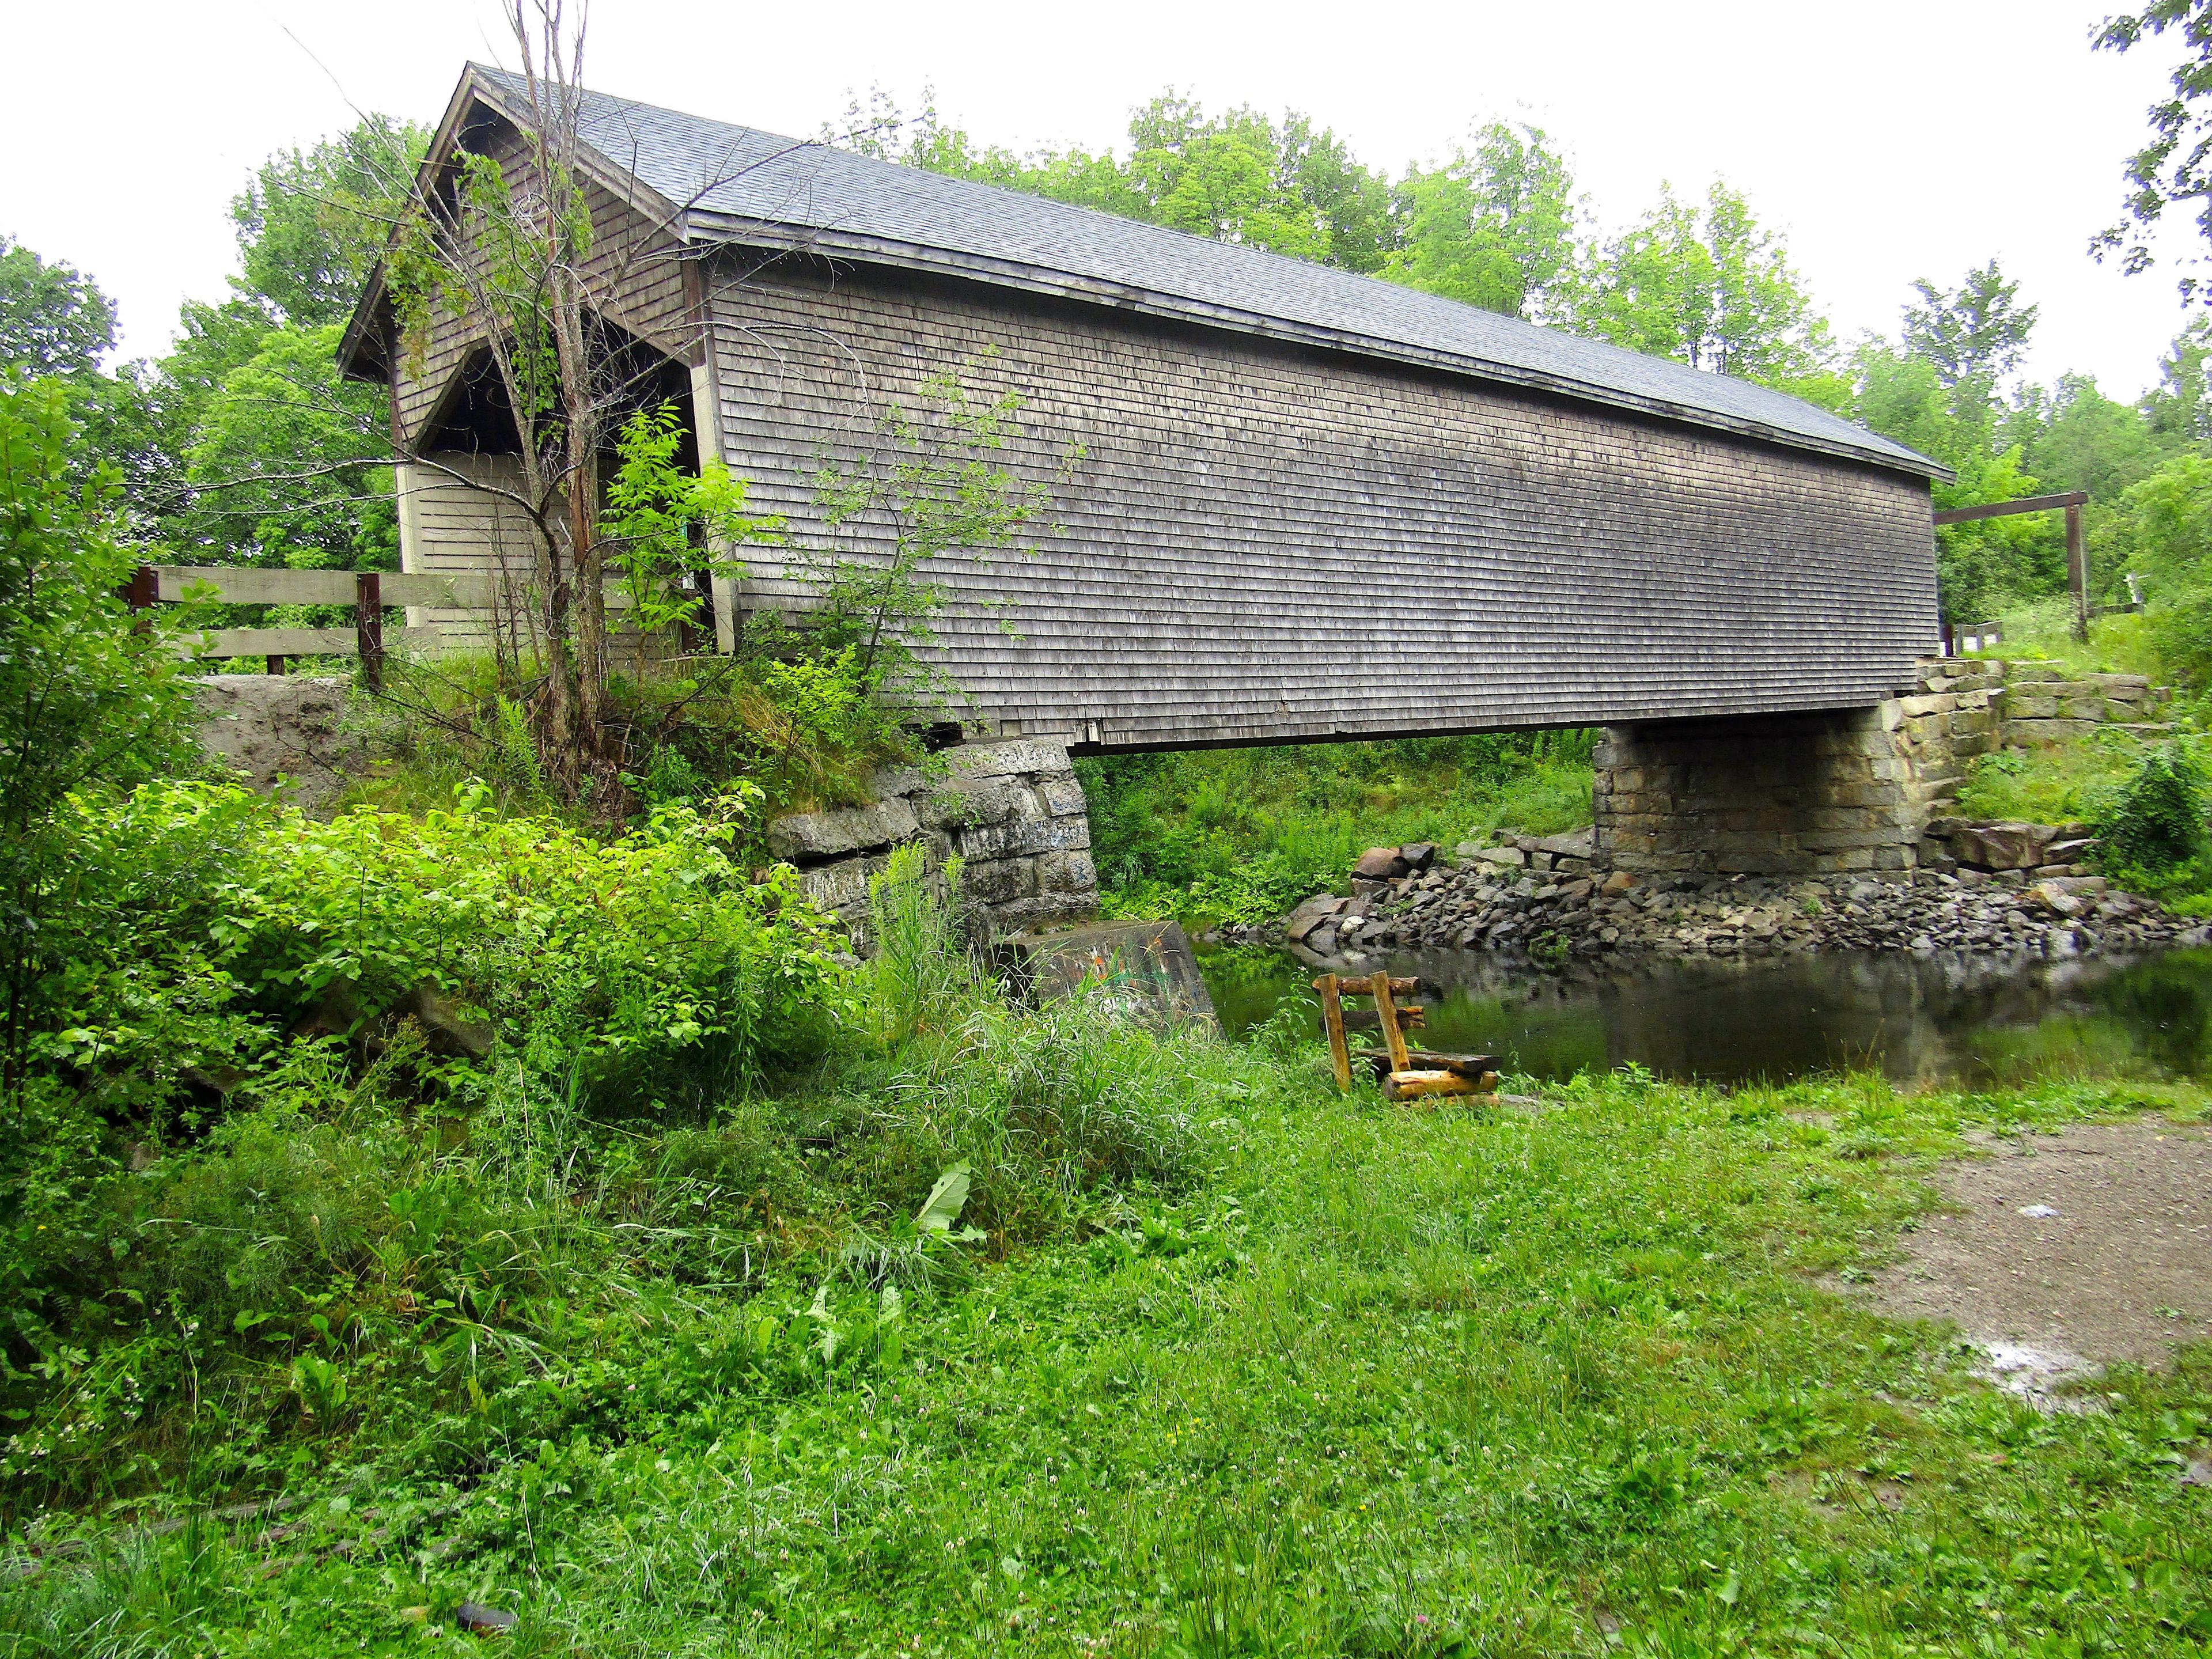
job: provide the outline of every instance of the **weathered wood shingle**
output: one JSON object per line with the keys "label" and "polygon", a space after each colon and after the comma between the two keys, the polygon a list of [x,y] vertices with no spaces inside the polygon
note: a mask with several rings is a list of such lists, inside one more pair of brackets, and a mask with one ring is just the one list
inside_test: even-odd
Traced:
{"label": "weathered wood shingle", "polygon": [[[599,258],[619,248],[633,263],[609,302],[617,320],[678,358],[712,332],[693,382],[701,434],[816,547],[830,544],[806,479],[824,457],[860,453],[890,398],[914,404],[924,377],[947,368],[1025,404],[1009,464],[1056,492],[1032,556],[947,559],[929,574],[951,592],[943,663],[988,728],[1073,732],[1117,748],[1585,724],[1869,705],[1905,687],[1937,629],[1928,480],[1938,465],[1799,399],[1376,281],[593,94],[584,101]],[[403,427],[419,433],[468,355],[467,325],[452,320],[399,390]],[[744,605],[802,611],[813,590],[757,550]],[[447,118],[518,110],[512,78],[472,68]],[[347,337],[349,372],[377,373],[381,292],[373,288]],[[881,525],[857,526],[839,551],[882,554]],[[707,261],[704,299],[680,256]]]}
{"label": "weathered wood shingle", "polygon": [[[828,541],[806,476],[825,453],[852,454],[888,398],[915,406],[925,374],[961,366],[981,391],[1014,391],[1025,404],[1007,461],[1030,480],[1058,480],[1067,447],[1081,447],[1031,557],[945,558],[930,573],[956,596],[943,635],[947,668],[987,725],[1099,732],[1109,748],[1543,726],[1872,703],[1905,686],[1936,629],[1927,483],[1900,472],[1468,380],[951,280],[793,260],[769,266],[733,250],[719,266],[710,291],[722,453],[805,541]],[[811,590],[757,556],[742,599],[750,607],[804,609]],[[848,553],[886,545],[879,525],[846,541]]]}

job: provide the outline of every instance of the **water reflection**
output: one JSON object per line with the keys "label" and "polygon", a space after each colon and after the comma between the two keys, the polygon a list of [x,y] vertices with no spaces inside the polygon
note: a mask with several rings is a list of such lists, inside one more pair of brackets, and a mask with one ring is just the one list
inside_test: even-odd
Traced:
{"label": "water reflection", "polygon": [[[1878,1069],[1902,1082],[2002,1085],[2051,1076],[2212,1079],[2212,951],[2172,951],[2131,962],[2014,960],[1860,952],[1747,961],[1662,960],[1543,974],[1477,951],[1394,952],[1362,963],[1429,981],[1427,1047],[1506,1054],[1522,1072],[1546,1078],[1634,1061],[1664,1075],[1717,1080],[1778,1079],[1846,1067]],[[1283,953],[1252,949],[1203,951],[1200,962],[1225,1030],[1239,1036],[1295,1001],[1310,1006],[1313,970]]]}

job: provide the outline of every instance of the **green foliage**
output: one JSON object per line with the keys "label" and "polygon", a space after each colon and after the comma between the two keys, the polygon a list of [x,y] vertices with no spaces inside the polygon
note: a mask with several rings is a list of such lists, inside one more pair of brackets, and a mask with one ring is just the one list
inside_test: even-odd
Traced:
{"label": "green foliage", "polygon": [[1984,267],[1969,270],[1958,290],[1946,293],[1923,277],[1912,285],[1922,303],[1905,308],[1901,340],[1909,354],[1930,366],[1943,386],[1969,397],[1960,410],[1970,418],[1985,406],[1999,385],[2014,374],[2037,319],[2039,307],[2018,302],[2018,282],[2004,278],[1994,258]]}
{"label": "green foliage", "polygon": [[331,1023],[347,1031],[429,988],[488,1016],[495,1033],[551,1075],[573,1070],[590,1086],[641,1106],[714,1097],[753,1087],[769,1069],[803,1060],[824,1036],[818,1021],[836,996],[829,928],[786,884],[749,882],[726,854],[760,796],[757,789],[654,809],[636,830],[608,842],[546,822],[488,814],[465,793],[453,810],[416,817],[356,811],[325,824],[285,815],[258,844],[226,893],[226,913],[213,932],[226,965],[251,1000],[288,1015],[337,995]]}
{"label": "green foliage", "polygon": [[72,792],[125,789],[146,778],[198,764],[188,724],[190,703],[172,635],[191,618],[175,615],[161,628],[138,629],[117,594],[140,557],[121,536],[118,480],[105,468],[82,483],[73,475],[69,399],[64,386],[52,380],[17,386],[0,381],[0,902],[7,909],[0,939],[0,1080],[11,1096],[22,1085],[27,1050],[66,971],[54,923],[71,911],[76,840],[64,807]]}
{"label": "green foliage", "polygon": [[710,596],[692,586],[698,574],[741,580],[744,568],[732,555],[743,544],[774,539],[783,526],[781,518],[750,516],[745,511],[746,484],[717,459],[705,461],[696,474],[684,472],[677,459],[684,439],[680,412],[672,403],[637,412],[624,423],[617,440],[617,466],[607,484],[607,505],[599,526],[611,566],[631,604],[625,625],[649,634],[681,623],[697,627],[710,607]]}
{"label": "green foliage", "polygon": [[2212,688],[2212,459],[2192,453],[2178,458],[2131,489],[2126,500],[2134,515],[2136,550],[2146,573],[2151,635],[2162,661],[2180,682],[2195,689]]}
{"label": "green foliage", "polygon": [[869,942],[873,952],[866,974],[869,1023],[877,1042],[895,1048],[933,1025],[940,1026],[973,1004],[982,983],[961,937],[958,915],[961,860],[955,856],[933,876],[927,848],[918,842],[895,848],[884,868],[869,878]]}
{"label": "green foliage", "polygon": [[876,108],[848,111],[848,131],[831,137],[866,153],[1216,238],[1366,272],[1376,270],[1390,244],[1392,205],[1388,181],[1355,161],[1343,141],[1295,112],[1275,122],[1247,107],[1211,118],[1193,100],[1169,91],[1132,114],[1126,161],[1107,152],[1042,150],[1024,156],[998,148],[981,147],[963,131],[945,126],[933,106],[910,120],[878,95]]}
{"label": "green foliage", "polygon": [[1427,840],[1448,846],[1504,832],[1554,834],[1590,823],[1592,732],[1569,732],[1087,759],[1077,763],[1090,806],[1094,854],[1111,912],[1253,923],[1278,918],[1296,901],[1340,884],[1359,852],[1372,845]]}
{"label": "green foliage", "polygon": [[426,129],[380,114],[368,114],[347,132],[321,140],[309,149],[279,150],[258,169],[253,182],[231,204],[242,270],[233,283],[240,295],[290,327],[308,331],[348,321],[378,258],[382,256],[429,141]]}
{"label": "green foliage", "polygon": [[[1285,1652],[1599,1651],[1787,1650],[1806,1630],[1866,1652],[1985,1645],[2159,1655],[2195,1652],[2207,1613],[2198,1495],[2175,1480],[2212,1421],[2201,1353],[2164,1372],[2115,1371],[2098,1412],[2045,1415],[1972,1379],[1945,1332],[1881,1321],[1819,1283],[1868,1267],[1934,1198],[1917,1160],[1960,1150],[1962,1127],[2013,1131],[2148,1104],[2142,1090],[2072,1083],[2007,1096],[1903,1095],[1867,1078],[1722,1092],[1623,1073],[1548,1090],[1543,1115],[1386,1112],[1334,1096],[1310,1048],[1284,1062],[1110,1026],[1038,1036],[997,1064],[1048,1100],[1103,1064],[1130,1102],[1190,1113],[1194,1158],[1174,1185],[1115,1188],[1000,1263],[997,1248],[925,1243],[916,1218],[952,1164],[921,1161],[854,1256],[850,1231],[762,1255],[785,1202],[821,1201],[802,1164],[859,1169],[857,1125],[829,1146],[771,1117],[668,1134],[622,1160],[583,1149],[524,1201],[506,1152],[433,1151],[379,1122],[347,1135],[257,1124],[137,1182],[149,1223],[122,1275],[159,1308],[158,1338],[68,1370],[69,1409],[19,1435],[13,1487],[134,1495],[125,1511],[48,1510],[30,1522],[42,1570],[0,1587],[0,1631],[27,1653],[191,1645],[249,1654],[442,1640],[463,1598],[514,1608],[520,1643],[583,1652],[665,1652],[738,1624],[763,1650],[982,1653],[1116,1647]],[[270,1298],[258,1261],[231,1287],[211,1247],[223,1237],[260,1240],[307,1293]],[[157,1447],[198,1482],[100,1485]],[[282,1485],[294,1507],[232,1519],[209,1513]],[[957,1221],[994,1220],[984,1164]],[[873,1278],[885,1257],[940,1264],[929,1277]],[[154,1241],[167,1232],[210,1253],[196,1267]]]}
{"label": "green foliage", "polygon": [[75,434],[70,450],[70,471],[82,483],[103,472],[112,473],[135,498],[142,495],[169,467],[161,443],[159,416],[146,376],[137,365],[109,374],[100,366],[115,345],[117,320],[114,305],[91,279],[64,263],[47,260],[0,234],[0,385],[39,379],[65,388]]}
{"label": "green foliage", "polygon": [[1846,395],[1829,371],[1833,345],[1778,236],[1759,225],[1745,197],[1716,180],[1701,205],[1685,203],[1667,190],[1659,204],[1626,232],[1587,256],[1570,313],[1577,330],[1650,355],[1673,357],[1698,368],[1771,385],[1832,404]]}
{"label": "green foliage", "polygon": [[[2156,263],[2149,243],[2169,207],[2192,201],[2200,204],[2193,222],[2200,235],[2212,240],[2212,118],[2204,101],[2212,90],[2212,6],[2204,0],[2151,0],[2140,11],[2108,17],[2094,39],[2096,47],[2124,53],[2172,31],[2183,51],[2169,77],[2173,94],[2149,108],[2149,141],[2128,161],[2127,175],[2131,189],[2124,202],[2124,219],[2094,239],[2091,250],[2100,258],[2119,252],[2126,272],[2137,275]],[[2199,278],[2185,271],[2178,284],[2185,301],[2198,297]]]}
{"label": "green foliage", "polygon": [[[816,474],[817,502],[834,542],[829,549],[798,549],[799,562],[817,589],[820,602],[808,617],[808,647],[819,659],[853,647],[860,681],[879,696],[924,697],[952,690],[922,655],[935,639],[933,621],[946,603],[944,587],[929,574],[934,560],[1018,550],[1023,532],[1041,519],[1051,498],[1047,486],[1022,480],[997,459],[1015,424],[1022,400],[1012,391],[987,400],[973,392],[953,370],[941,370],[925,378],[918,409],[892,404],[878,423],[879,443],[850,463],[827,465]],[[838,550],[847,539],[869,549],[858,556]]]}
{"label": "green foliage", "polygon": [[47,261],[6,235],[0,235],[0,375],[29,378],[82,375],[94,371],[114,343],[116,317],[113,305],[92,281],[66,264]]}
{"label": "green foliage", "polygon": [[2114,797],[2099,824],[2103,860],[2112,867],[2163,873],[2203,852],[2208,842],[2206,782],[2203,775],[2179,744],[2168,744],[2146,756],[2136,775]]}
{"label": "green foliage", "polygon": [[335,362],[342,324],[308,328],[283,325],[262,333],[252,356],[223,375],[199,409],[185,462],[193,501],[167,526],[173,533],[225,550],[229,560],[294,568],[397,569],[398,552],[384,388],[341,380]]}
{"label": "green foliage", "polygon": [[1966,817],[1990,820],[2061,823],[2094,819],[2109,794],[2135,772],[2140,764],[2142,746],[2120,732],[2100,732],[2086,740],[2033,749],[2006,749],[1972,760],[1958,796],[1958,811]]}
{"label": "green foliage", "polygon": [[1553,291],[1571,271],[1575,257],[1572,178],[1566,163],[1539,128],[1492,123],[1476,133],[1474,150],[1433,170],[1409,169],[1396,194],[1402,233],[1381,272],[1393,281],[1507,314],[1528,318],[1549,317]]}
{"label": "green foliage", "polygon": [[449,805],[457,787],[479,782],[503,811],[569,815],[577,822],[605,827],[662,801],[707,798],[733,784],[760,788],[765,799],[760,818],[788,810],[856,805],[868,800],[867,780],[880,766],[920,759],[901,709],[881,702],[860,668],[857,645],[817,655],[814,641],[771,625],[750,630],[738,657],[693,656],[638,680],[618,677],[609,687],[610,707],[628,735],[622,792],[564,803],[550,787],[526,708],[504,690],[497,665],[489,658],[441,657],[434,662],[390,662],[385,704],[408,711],[378,728],[394,758],[349,787],[347,802],[416,813]]}
{"label": "green foliage", "polygon": [[148,388],[166,466],[139,491],[141,507],[159,521],[163,538],[197,562],[396,569],[397,525],[388,465],[390,429],[385,388],[337,378],[335,351],[368,270],[383,252],[428,138],[421,128],[368,114],[345,133],[270,157],[231,207],[240,265],[227,301],[187,301],[176,343],[155,367]]}

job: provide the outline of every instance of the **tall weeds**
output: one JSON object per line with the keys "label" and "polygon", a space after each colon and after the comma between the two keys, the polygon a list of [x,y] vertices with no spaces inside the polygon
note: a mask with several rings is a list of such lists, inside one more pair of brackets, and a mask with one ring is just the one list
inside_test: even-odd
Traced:
{"label": "tall weeds", "polygon": [[867,977],[867,1006],[872,1036],[882,1048],[896,1048],[926,1030],[948,1024],[975,1000],[986,984],[959,935],[958,910],[962,861],[955,856],[933,876],[926,847],[911,842],[894,849],[884,869],[871,878],[869,889],[871,933],[875,952]]}

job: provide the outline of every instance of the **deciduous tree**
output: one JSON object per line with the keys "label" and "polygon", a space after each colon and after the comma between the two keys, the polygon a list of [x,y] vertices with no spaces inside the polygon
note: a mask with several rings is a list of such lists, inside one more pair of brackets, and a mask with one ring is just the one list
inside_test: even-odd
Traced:
{"label": "deciduous tree", "polygon": [[1832,374],[1831,337],[1778,235],[1760,225],[1744,196],[1716,180],[1702,204],[1686,203],[1666,188],[1659,204],[1623,234],[1587,251],[1568,314],[1576,329],[1640,351],[1674,358],[1694,367],[1771,385],[1833,404],[1844,390]]}
{"label": "deciduous tree", "polygon": [[1391,280],[1510,315],[1533,319],[1547,316],[1554,288],[1573,268],[1577,246],[1572,176],[1565,160],[1539,128],[1491,123],[1477,134],[1474,149],[1433,170],[1410,169],[1396,191],[1401,227],[1398,247],[1388,256],[1383,272]]}
{"label": "deciduous tree", "polygon": [[[2091,252],[2100,259],[2117,254],[2128,274],[2138,274],[2155,264],[2152,240],[2171,207],[2190,210],[2200,239],[2212,242],[2212,0],[2153,0],[2139,11],[2111,16],[2094,37],[2097,48],[2124,53],[2169,33],[2177,36],[2182,55],[2170,74],[2171,95],[2150,106],[2148,141],[2126,163],[2129,185],[2122,220],[2092,240]],[[2201,297],[2203,279],[2185,267],[2177,283],[2185,300]]]}

